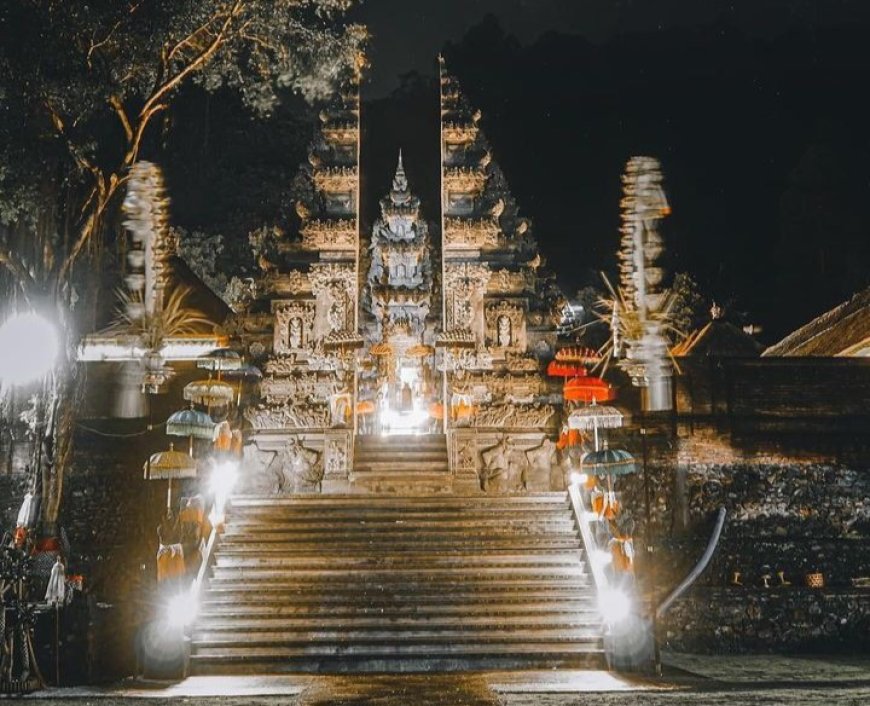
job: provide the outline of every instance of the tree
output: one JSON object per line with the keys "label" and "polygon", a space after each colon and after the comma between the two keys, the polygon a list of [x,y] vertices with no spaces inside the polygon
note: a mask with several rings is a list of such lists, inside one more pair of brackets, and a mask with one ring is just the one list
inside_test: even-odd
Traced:
{"label": "tree", "polygon": [[131,165],[147,152],[156,150],[168,130],[174,101],[185,87],[196,84],[211,92],[220,88],[236,90],[253,115],[266,115],[275,106],[280,90],[292,89],[312,98],[327,93],[347,74],[360,69],[365,30],[344,20],[352,0],[92,0],[85,4],[61,0],[11,0],[0,7],[0,154],[0,265],[4,272],[1,282],[12,296],[33,306],[53,306],[67,338],[65,363],[44,391],[45,410],[38,444],[44,501],[43,524],[50,527],[57,521],[64,469],[71,451],[72,403],[75,391],[72,306],[80,297],[92,302],[95,279],[77,275],[76,268],[87,255],[98,253],[116,220],[118,199]]}
{"label": "tree", "polygon": [[701,293],[697,281],[687,272],[675,273],[670,291],[670,318],[673,329],[683,335],[688,335],[710,319],[709,306],[705,298]]}

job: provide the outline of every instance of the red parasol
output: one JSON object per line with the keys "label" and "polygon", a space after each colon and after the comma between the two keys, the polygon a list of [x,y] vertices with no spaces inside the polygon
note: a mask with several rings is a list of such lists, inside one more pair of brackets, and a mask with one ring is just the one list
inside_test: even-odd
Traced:
{"label": "red parasol", "polygon": [[608,401],[614,399],[615,393],[614,388],[598,377],[589,376],[568,380],[565,384],[563,392],[564,399],[568,401],[580,401],[588,403]]}

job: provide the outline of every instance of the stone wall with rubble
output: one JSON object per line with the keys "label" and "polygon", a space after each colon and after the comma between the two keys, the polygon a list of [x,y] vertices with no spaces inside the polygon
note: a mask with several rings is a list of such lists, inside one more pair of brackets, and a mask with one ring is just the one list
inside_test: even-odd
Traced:
{"label": "stone wall with rubble", "polygon": [[[646,446],[646,485],[642,471],[616,482],[641,553],[637,562],[642,573],[647,559],[643,550],[646,533],[645,493],[649,490],[652,543],[655,549],[655,590],[659,601],[677,585],[703,553],[720,506],[727,510],[726,525],[714,558],[694,587],[672,607],[661,635],[674,647],[711,650],[808,649],[830,643],[867,648],[870,589],[854,587],[854,580],[870,577],[870,423],[869,367],[861,363],[822,363],[828,394],[809,401],[799,385],[813,370],[802,360],[790,369],[783,361],[774,361],[767,368],[755,361],[750,365],[706,365],[695,368],[693,380],[678,379],[676,413],[642,419],[636,410],[627,427],[611,435],[611,442],[631,450],[642,463]],[[824,575],[825,589],[806,588],[806,574],[819,572]],[[747,404],[748,381],[752,381],[752,399],[765,401],[764,406]],[[703,378],[704,369],[716,379]],[[702,389],[702,399],[691,400]]]}

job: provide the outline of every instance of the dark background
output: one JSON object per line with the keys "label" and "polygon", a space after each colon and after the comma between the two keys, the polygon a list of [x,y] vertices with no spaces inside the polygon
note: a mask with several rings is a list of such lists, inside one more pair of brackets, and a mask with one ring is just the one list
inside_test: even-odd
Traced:
{"label": "dark background", "polygon": [[[673,215],[663,223],[669,270],[691,272],[704,292],[736,320],[760,324],[769,343],[870,283],[870,176],[870,109],[868,101],[870,10],[864,2],[664,0],[630,2],[555,0],[369,0],[356,13],[372,31],[371,66],[363,92],[363,220],[366,227],[377,217],[377,200],[387,189],[400,145],[412,184],[430,218],[438,217],[438,113],[435,57],[440,50],[473,102],[484,110],[482,124],[524,214],[532,218],[540,245],[567,294],[600,281],[599,271],[614,271],[618,236],[620,173],[630,155],[647,154],[661,158]],[[169,171],[178,222],[223,233],[232,243],[243,244],[249,228],[287,217],[289,184],[310,137],[310,113],[290,98],[268,123],[259,125],[239,116],[231,101],[190,97],[186,117],[190,139],[177,129],[175,147],[183,146]]]}

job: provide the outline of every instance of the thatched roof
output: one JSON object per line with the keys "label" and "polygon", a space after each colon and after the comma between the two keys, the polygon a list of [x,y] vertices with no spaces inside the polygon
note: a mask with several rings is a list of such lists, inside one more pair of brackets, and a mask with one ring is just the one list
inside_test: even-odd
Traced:
{"label": "thatched roof", "polygon": [[185,286],[190,290],[185,303],[190,308],[203,313],[210,321],[219,326],[225,322],[232,312],[229,306],[216,294],[195,274],[181,257],[174,255],[169,257],[168,264],[170,273],[168,289],[169,293],[178,286]]}
{"label": "thatched roof", "polygon": [[762,355],[770,357],[795,356],[814,356],[825,357],[867,355],[870,348],[870,287],[856,294],[852,298],[809,322],[766,350]]}
{"label": "thatched roof", "polygon": [[725,358],[730,357],[758,357],[761,353],[763,347],[754,338],[732,323],[720,320],[712,320],[672,348],[671,354],[675,357],[704,358],[709,357]]}

